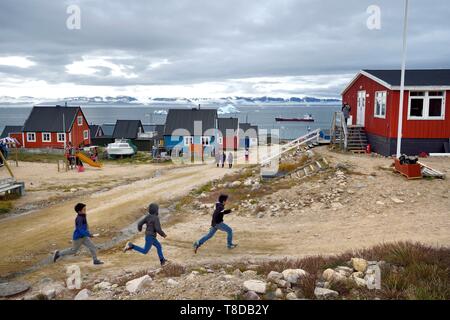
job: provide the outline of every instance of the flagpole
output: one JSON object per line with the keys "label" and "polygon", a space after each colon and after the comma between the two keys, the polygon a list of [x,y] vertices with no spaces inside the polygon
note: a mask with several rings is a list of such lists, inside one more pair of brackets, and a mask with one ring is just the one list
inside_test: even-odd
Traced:
{"label": "flagpole", "polygon": [[397,145],[396,157],[399,158],[401,154],[401,143],[402,135],[403,113],[404,98],[405,74],[406,62],[407,40],[408,16],[409,0],[405,0],[404,22],[403,33],[403,41],[402,64],[401,74],[400,93],[399,111],[398,122]]}

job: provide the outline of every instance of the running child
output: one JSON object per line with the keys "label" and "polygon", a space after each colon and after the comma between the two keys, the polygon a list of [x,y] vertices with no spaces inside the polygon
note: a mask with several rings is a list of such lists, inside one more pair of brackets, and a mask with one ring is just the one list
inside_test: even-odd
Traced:
{"label": "running child", "polygon": [[218,229],[227,233],[227,245],[228,249],[233,249],[238,245],[233,243],[232,239],[233,237],[233,233],[231,228],[223,222],[223,215],[231,213],[230,209],[225,210],[225,205],[228,198],[228,195],[221,194],[219,197],[214,213],[213,212],[211,227],[209,233],[204,236],[193,244],[194,252],[197,253],[198,249],[207,241],[213,237]]}
{"label": "running child", "polygon": [[97,258],[97,250],[95,245],[90,239],[95,236],[91,234],[88,227],[87,218],[87,214],[86,205],[82,203],[78,203],[74,209],[77,214],[75,221],[75,229],[73,235],[73,247],[62,251],[56,250],[53,256],[53,262],[55,262],[61,257],[68,255],[75,255],[79,250],[82,244],[89,250],[93,260],[93,265],[100,265],[104,263]]}
{"label": "running child", "polygon": [[157,239],[157,234],[161,235],[165,239],[167,236],[162,229],[158,215],[159,213],[159,206],[155,203],[150,204],[148,209],[148,213],[138,224],[138,231],[141,232],[144,224],[146,225],[145,245],[144,248],[138,246],[130,242],[127,243],[123,251],[126,252],[130,250],[133,250],[143,254],[147,254],[150,250],[152,246],[155,246],[162,266],[169,262],[164,257],[161,244]]}

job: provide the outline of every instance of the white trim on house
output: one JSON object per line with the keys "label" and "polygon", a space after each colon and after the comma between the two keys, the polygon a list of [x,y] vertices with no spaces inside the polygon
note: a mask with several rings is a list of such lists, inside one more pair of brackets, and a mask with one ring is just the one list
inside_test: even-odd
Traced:
{"label": "white trim on house", "polygon": [[[359,76],[363,75],[372,80],[392,91],[398,91],[400,90],[400,86],[393,86],[390,84],[386,82],[363,70],[360,70],[347,86],[345,88],[341,93],[341,96],[345,94],[349,89],[356,81],[359,77]],[[409,91],[449,91],[450,89],[450,85],[446,86],[406,86],[405,85],[404,90]]]}
{"label": "white trim on house", "polygon": [[[36,142],[36,133],[34,132],[27,132],[27,142]],[[33,135],[34,137],[34,139],[29,139],[29,135]]]}
{"label": "white trim on house", "polygon": [[83,124],[83,115],[79,115],[78,117],[77,115],[77,124],[78,126],[82,126]]}
{"label": "white trim on house", "polygon": [[[51,133],[49,132],[42,132],[42,142],[44,143],[48,143],[52,142],[52,140]],[[48,135],[49,139],[45,139],[45,136]]]}
{"label": "white trim on house", "polygon": [[184,146],[188,146],[194,143],[194,137],[192,136],[184,136],[183,138]]}
{"label": "white trim on house", "polygon": [[[441,116],[438,117],[434,116],[432,117],[428,116],[429,112],[429,99],[430,101],[429,91],[425,90],[416,90],[408,92],[408,107],[407,120],[445,120],[446,98],[446,90],[429,90],[432,91],[442,91],[443,95],[439,96],[431,96],[431,98],[442,98],[441,111]],[[423,101],[422,117],[414,116],[410,116],[411,108],[411,100],[415,99],[422,99]],[[424,96],[411,96],[411,92],[425,92]]]}
{"label": "white trim on house", "polygon": [[[211,137],[209,136],[201,136],[201,140],[200,140],[203,146],[204,145],[210,145],[211,143]],[[204,143],[205,142],[207,143]]]}
{"label": "white trim on house", "polygon": [[88,140],[89,138],[89,131],[91,130],[84,130],[83,133],[83,140]]}
{"label": "white trim on house", "polygon": [[[57,133],[57,142],[65,142],[66,138],[66,133]],[[63,140],[60,139],[60,135],[64,135],[64,136]]]}
{"label": "white trim on house", "polygon": [[[386,91],[375,91],[374,98],[374,116],[375,118],[386,119],[387,107],[387,93],[389,93],[385,90]],[[376,112],[377,98],[377,94],[379,94],[379,93],[383,94],[384,93],[384,116],[383,114],[379,114],[379,116]],[[383,110],[381,107],[380,111],[382,111]]]}
{"label": "white trim on house", "polygon": [[22,139],[24,149],[25,147],[25,142],[26,144],[25,139],[25,135],[23,131],[22,134]]}

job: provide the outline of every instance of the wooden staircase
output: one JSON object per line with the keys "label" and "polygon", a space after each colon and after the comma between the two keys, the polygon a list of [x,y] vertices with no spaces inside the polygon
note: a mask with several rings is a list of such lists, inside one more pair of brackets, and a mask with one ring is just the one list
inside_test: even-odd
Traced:
{"label": "wooden staircase", "polygon": [[333,119],[331,130],[331,144],[339,146],[341,150],[354,152],[355,153],[361,153],[366,151],[366,147],[368,143],[367,136],[364,127],[360,126],[347,126],[345,123],[342,112],[335,112]]}

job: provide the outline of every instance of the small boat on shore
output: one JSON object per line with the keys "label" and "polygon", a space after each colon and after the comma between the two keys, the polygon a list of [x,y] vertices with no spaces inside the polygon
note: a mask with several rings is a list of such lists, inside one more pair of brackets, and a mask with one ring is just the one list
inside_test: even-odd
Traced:
{"label": "small boat on shore", "polygon": [[286,121],[297,122],[314,122],[314,119],[311,114],[307,114],[306,116],[305,114],[303,118],[285,118],[277,117],[274,119],[278,122]]}
{"label": "small boat on shore", "polygon": [[114,143],[108,144],[106,151],[109,157],[117,157],[130,156],[134,155],[137,151],[137,149],[129,140],[125,139],[116,139]]}

